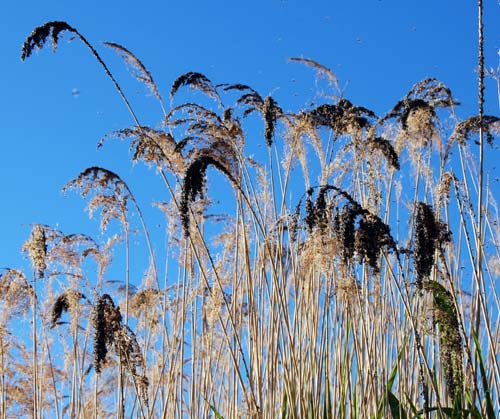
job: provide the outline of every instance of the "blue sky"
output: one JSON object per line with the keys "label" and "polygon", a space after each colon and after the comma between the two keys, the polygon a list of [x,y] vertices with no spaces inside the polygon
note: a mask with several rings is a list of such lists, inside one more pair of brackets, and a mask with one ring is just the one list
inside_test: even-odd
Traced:
{"label": "blue sky", "polygon": [[[97,153],[96,144],[105,133],[132,125],[131,118],[112,85],[94,59],[80,43],[63,38],[57,53],[53,55],[48,47],[22,64],[19,58],[22,43],[34,27],[51,20],[64,20],[79,30],[97,48],[127,92],[143,122],[155,124],[161,120],[161,109],[144,87],[133,80],[115,54],[101,45],[101,41],[117,41],[136,54],[149,69],[166,99],[173,79],[188,71],[200,71],[216,83],[229,82],[249,84],[263,95],[272,94],[288,111],[299,108],[315,97],[315,78],[311,70],[287,61],[291,57],[311,58],[332,69],[345,89],[345,96],[354,103],[371,108],[379,114],[385,113],[421,78],[436,77],[448,85],[462,104],[459,112],[464,118],[476,113],[477,2],[461,0],[404,0],[302,1],[298,0],[210,1],[86,1],[66,0],[34,1],[2,0],[0,16],[0,41],[2,49],[0,112],[2,150],[0,154],[0,193],[2,197],[0,224],[0,267],[23,265],[19,248],[29,233],[29,223],[44,223],[57,226],[65,232],[97,232],[97,222],[88,222],[83,210],[84,202],[72,195],[65,197],[60,192],[62,186],[86,167],[98,165],[118,172],[144,200],[141,204],[149,211],[150,189],[154,189],[155,177],[142,167],[130,165],[126,144],[110,144]],[[497,68],[500,44],[499,7],[498,1],[485,1],[486,49],[486,66]],[[488,79],[486,113],[499,114],[497,90],[494,81]]]}

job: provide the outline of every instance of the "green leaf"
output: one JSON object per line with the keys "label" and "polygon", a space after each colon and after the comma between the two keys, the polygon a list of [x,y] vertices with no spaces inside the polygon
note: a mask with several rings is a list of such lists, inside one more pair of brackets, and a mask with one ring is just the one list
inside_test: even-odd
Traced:
{"label": "green leaf", "polygon": [[215,406],[210,403],[206,398],[202,396],[203,400],[207,403],[210,408],[215,415],[216,419],[224,419],[224,418],[218,411],[215,407]]}
{"label": "green leaf", "polygon": [[472,335],[475,343],[476,353],[478,358],[482,383],[484,391],[487,419],[495,419],[496,417],[493,406],[493,403],[491,399],[491,392],[488,383],[484,361],[478,338],[475,332],[473,330]]}
{"label": "green leaf", "polygon": [[325,394],[323,402],[323,419],[330,419],[332,416],[332,407],[330,390],[329,385],[329,380],[327,375],[326,377],[325,389]]}
{"label": "green leaf", "polygon": [[[382,419],[384,416],[384,411],[385,407],[389,402],[389,407],[391,407],[390,395],[392,395],[395,399],[399,401],[392,392],[392,389],[394,384],[398,369],[398,365],[402,357],[404,349],[405,348],[409,338],[404,341],[400,351],[399,349],[398,357],[392,368],[387,384],[386,389],[386,394],[381,400],[378,407],[377,412],[376,419]],[[391,410],[392,413],[392,407]]]}
{"label": "green leaf", "polygon": [[409,395],[405,393],[406,400],[410,407],[410,409],[413,415],[412,419],[421,419],[421,415],[418,411],[416,407],[408,396]]}
{"label": "green leaf", "polygon": [[313,401],[312,397],[312,393],[309,393],[308,400],[308,415],[309,419],[313,419],[315,418]]}
{"label": "green leaf", "polygon": [[288,413],[288,400],[287,396],[286,391],[284,391],[283,398],[283,402],[281,418],[283,419],[287,419]]}
{"label": "green leaf", "polygon": [[387,393],[387,400],[390,408],[391,414],[393,419],[407,419],[407,417],[406,413],[404,409],[401,405],[399,399],[391,392],[393,391],[388,390]]}

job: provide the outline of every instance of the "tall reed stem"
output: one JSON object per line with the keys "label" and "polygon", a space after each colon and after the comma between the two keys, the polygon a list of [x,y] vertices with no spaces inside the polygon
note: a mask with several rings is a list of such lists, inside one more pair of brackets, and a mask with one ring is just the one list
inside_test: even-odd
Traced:
{"label": "tall reed stem", "polygon": [[477,255],[476,272],[475,276],[477,283],[476,290],[474,326],[476,335],[479,336],[479,332],[481,320],[482,289],[483,277],[483,242],[482,238],[483,220],[483,200],[484,178],[484,136],[483,127],[484,105],[484,38],[483,15],[483,0],[478,0],[478,93],[479,119],[479,171],[478,194],[478,210],[477,219],[476,242]]}
{"label": "tall reed stem", "polygon": [[33,418],[38,419],[38,413],[39,409],[38,402],[38,364],[37,360],[38,356],[37,349],[37,328],[36,324],[37,300],[36,296],[37,296],[36,286],[37,284],[37,274],[35,269],[33,277],[33,283],[32,310],[32,319],[33,355],[32,365],[33,381]]}

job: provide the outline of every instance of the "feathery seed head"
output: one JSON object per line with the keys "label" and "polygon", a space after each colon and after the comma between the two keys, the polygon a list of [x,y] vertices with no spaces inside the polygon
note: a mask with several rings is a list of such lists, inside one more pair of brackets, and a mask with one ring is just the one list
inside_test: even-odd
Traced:
{"label": "feathery seed head", "polygon": [[494,139],[494,136],[500,134],[500,118],[495,116],[487,115],[482,116],[482,125],[480,121],[481,119],[479,115],[477,115],[467,119],[461,123],[457,124],[450,138],[452,142],[456,141],[460,144],[464,144],[466,140],[470,139],[473,135],[478,133],[481,127],[486,135],[487,142],[491,145]]}
{"label": "feathery seed head", "polygon": [[189,72],[180,76],[176,79],[172,85],[170,93],[171,100],[181,86],[189,86],[193,89],[198,89],[214,99],[220,102],[220,99],[216,89],[213,85],[211,81],[204,75],[198,72]]}
{"label": "feathery seed head", "polygon": [[463,346],[459,323],[458,314],[454,302],[452,294],[443,285],[436,281],[425,281],[423,285],[424,290],[432,293],[433,298],[432,311],[434,321],[439,327],[439,352],[441,365],[443,369],[448,392],[452,401],[460,395],[463,384]]}
{"label": "feathery seed head", "polygon": [[383,249],[390,251],[397,251],[396,243],[391,235],[389,226],[382,222],[379,217],[366,211],[362,215],[357,229],[355,235],[355,249],[361,261],[366,261],[376,274],[380,269],[378,263],[378,259]]}
{"label": "feathery seed head", "polygon": [[269,147],[272,145],[275,128],[276,123],[278,118],[282,112],[281,108],[277,105],[276,101],[270,96],[267,96],[264,101],[262,109],[265,125],[265,132],[264,134],[266,141],[267,146]]}
{"label": "feathery seed head", "polygon": [[94,330],[94,366],[97,373],[100,373],[105,362],[109,346],[114,342],[114,334],[121,326],[122,317],[118,306],[116,307],[111,297],[107,294],[102,294],[98,299],[92,313],[92,322]]}
{"label": "feathery seed head", "polygon": [[417,277],[416,283],[418,289],[422,289],[423,281],[429,277],[434,263],[434,255],[437,247],[446,242],[451,241],[451,234],[445,224],[436,220],[432,207],[424,202],[418,202],[415,211],[415,233],[414,256],[414,260]]}
{"label": "feathery seed head", "polygon": [[60,33],[65,30],[75,33],[77,33],[77,31],[65,22],[61,21],[50,21],[34,29],[25,41],[22,48],[21,60],[23,61],[27,58],[30,57],[34,49],[41,49],[44,45],[48,37],[51,36],[53,52],[56,50]]}
{"label": "feathery seed head", "polygon": [[382,137],[377,137],[370,139],[369,137],[368,142],[369,146],[374,150],[379,150],[383,154],[390,166],[397,170],[401,169],[400,168],[399,157],[391,143],[386,139]]}
{"label": "feathery seed head", "polygon": [[85,299],[86,298],[82,293],[77,291],[69,290],[58,296],[52,308],[51,319],[51,328],[55,327],[58,323],[63,313],[73,309],[78,303],[81,298]]}
{"label": "feathery seed head", "polygon": [[28,255],[31,260],[33,266],[37,273],[40,278],[43,278],[44,272],[47,267],[46,263],[47,257],[47,240],[44,227],[38,224],[33,227],[30,237],[23,245],[22,250],[28,253]]}

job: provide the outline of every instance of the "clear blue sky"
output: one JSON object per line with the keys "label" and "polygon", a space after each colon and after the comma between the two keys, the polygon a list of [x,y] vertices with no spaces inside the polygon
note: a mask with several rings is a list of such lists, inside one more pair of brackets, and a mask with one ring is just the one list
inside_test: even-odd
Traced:
{"label": "clear blue sky", "polygon": [[[332,69],[346,89],[346,97],[356,104],[371,108],[379,114],[386,113],[420,78],[435,77],[446,83],[462,103],[459,113],[464,117],[476,113],[477,7],[475,1],[455,0],[328,0],[177,1],[75,0],[2,0],[0,8],[0,43],[1,47],[0,108],[1,133],[0,172],[0,267],[19,267],[23,263],[18,250],[30,231],[29,223],[44,223],[57,226],[67,233],[97,231],[97,224],[88,222],[80,199],[72,195],[65,197],[60,193],[61,186],[88,166],[99,165],[118,172],[144,200],[142,205],[149,211],[149,183],[155,176],[143,177],[147,170],[130,164],[126,144],[111,144],[97,153],[95,144],[107,132],[132,125],[132,120],[112,85],[94,60],[79,42],[68,43],[65,36],[55,56],[48,47],[24,63],[19,59],[22,42],[34,27],[50,20],[64,20],[79,30],[99,50],[125,88],[143,121],[155,125],[161,118],[161,110],[142,86],[129,77],[120,60],[100,44],[101,40],[118,42],[134,52],[150,70],[166,98],[173,79],[188,71],[200,71],[216,82],[235,82],[249,84],[264,95],[272,93],[287,110],[296,109],[314,97],[314,72],[286,60],[291,57],[301,56],[313,59]],[[500,42],[500,6],[497,1],[485,0],[486,48],[487,67],[498,67]],[[499,114],[496,86],[490,79],[488,83],[486,113]]]}

